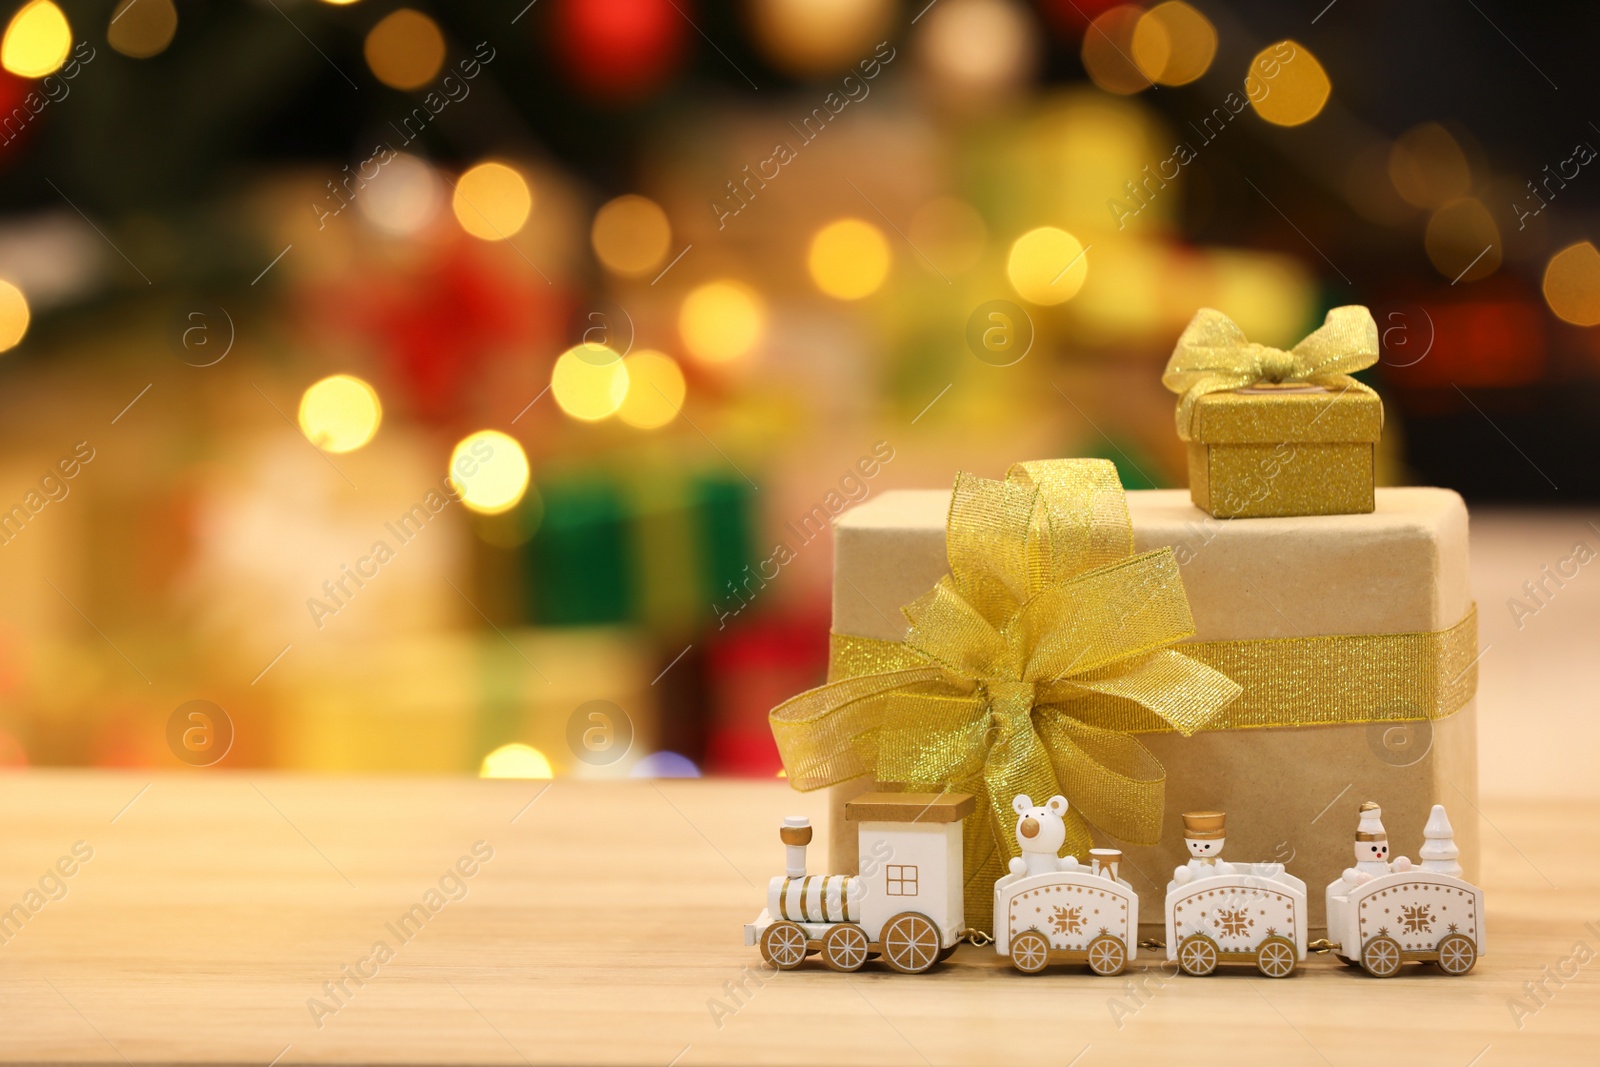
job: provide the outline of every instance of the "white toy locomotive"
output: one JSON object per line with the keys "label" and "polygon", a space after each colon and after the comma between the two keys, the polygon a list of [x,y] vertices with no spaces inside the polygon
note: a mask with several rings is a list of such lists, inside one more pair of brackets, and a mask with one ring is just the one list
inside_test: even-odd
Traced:
{"label": "white toy locomotive", "polygon": [[847,876],[806,875],[806,848],[813,834],[808,819],[789,817],[779,833],[787,851],[786,875],[770,880],[766,908],[744,930],[746,945],[759,945],[763,957],[777,969],[796,969],[808,955],[820,952],[827,967],[846,972],[858,970],[868,959],[880,956],[892,969],[909,974],[921,973],[950,956],[964,932],[961,820],[974,809],[974,797],[964,794],[868,793],[846,802],[846,819],[859,823],[859,874]]}
{"label": "white toy locomotive", "polygon": [[[779,833],[789,853],[786,875],[770,880],[767,907],[744,929],[746,945],[759,945],[763,957],[777,969],[793,969],[815,953],[833,970],[854,971],[876,956],[901,973],[922,973],[948,957],[964,935],[961,820],[975,808],[971,795],[886,792],[865,794],[846,803],[846,818],[859,824],[859,874],[808,877],[804,857],[813,832],[806,818],[788,818]],[[1433,806],[1418,867],[1402,856],[1391,862],[1377,804],[1362,804],[1355,844],[1357,864],[1325,889],[1331,950],[1377,977],[1390,977],[1407,961],[1434,962],[1447,975],[1466,975],[1483,952],[1483,892],[1463,879],[1445,808]],[[1065,839],[1066,798],[1054,795],[1043,806],[1020,794],[1013,801],[1020,854],[994,886],[995,949],[1022,973],[1037,974],[1053,963],[1084,963],[1098,976],[1118,975],[1137,954],[1139,897],[1120,873],[1120,850],[1090,849],[1088,863],[1057,855]],[[1189,862],[1174,871],[1165,896],[1166,957],[1188,975],[1208,975],[1223,963],[1251,964],[1267,977],[1288,978],[1307,955],[1307,887],[1279,864],[1224,861],[1225,814],[1192,811],[1183,815]]]}

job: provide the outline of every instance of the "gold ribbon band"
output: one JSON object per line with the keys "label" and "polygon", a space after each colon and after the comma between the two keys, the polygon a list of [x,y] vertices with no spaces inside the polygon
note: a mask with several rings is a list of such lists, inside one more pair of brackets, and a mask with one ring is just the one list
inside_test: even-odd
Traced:
{"label": "gold ribbon band", "polygon": [[[1442,631],[1259,639],[1180,643],[1173,648],[1229,677],[1244,689],[1240,696],[1195,729],[1201,731],[1432,720],[1450,717],[1474,697],[1477,685],[1477,612],[1475,604],[1457,624]],[[926,665],[900,643],[833,633],[831,640],[829,679],[835,681]],[[1074,705],[1072,716],[1088,727],[1131,734],[1175,731],[1176,726],[1132,702],[1089,694]]]}

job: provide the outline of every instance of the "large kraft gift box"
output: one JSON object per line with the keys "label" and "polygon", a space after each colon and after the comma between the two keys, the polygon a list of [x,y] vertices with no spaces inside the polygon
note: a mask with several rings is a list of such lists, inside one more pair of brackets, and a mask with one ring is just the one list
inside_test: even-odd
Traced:
{"label": "large kraft gift box", "polygon": [[[1167,777],[1159,845],[1126,845],[1123,872],[1141,895],[1144,933],[1160,928],[1164,890],[1174,868],[1187,861],[1180,813],[1191,810],[1224,810],[1228,816],[1225,858],[1241,861],[1280,860],[1308,885],[1312,928],[1326,929],[1322,888],[1352,864],[1358,806],[1367,799],[1381,803],[1394,853],[1416,856],[1431,804],[1443,803],[1451,810],[1467,878],[1474,877],[1478,853],[1475,707],[1471,700],[1447,717],[1326,725],[1141,733],[1139,739],[1164,765]],[[1130,491],[1127,500],[1137,553],[1168,546],[1174,550],[1196,629],[1193,642],[1348,635],[1437,633],[1458,626],[1473,610],[1468,574],[1468,516],[1457,493],[1437,488],[1378,488],[1371,514],[1216,520],[1194,506],[1185,490]],[[900,608],[922,595],[947,572],[946,519],[952,498],[948,490],[890,491],[841,515],[835,522],[834,633],[901,642],[908,628]],[[857,857],[852,824],[844,821],[843,802],[874,784],[863,776],[830,788],[830,868],[835,873],[855,872]]]}

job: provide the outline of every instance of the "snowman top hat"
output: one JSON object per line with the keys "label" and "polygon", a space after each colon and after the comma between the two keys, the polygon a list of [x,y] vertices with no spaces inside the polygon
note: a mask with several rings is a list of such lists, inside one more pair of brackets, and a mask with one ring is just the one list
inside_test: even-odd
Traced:
{"label": "snowman top hat", "polygon": [[1387,842],[1387,835],[1381,820],[1381,808],[1376,802],[1368,801],[1360,805],[1358,826],[1355,841]]}

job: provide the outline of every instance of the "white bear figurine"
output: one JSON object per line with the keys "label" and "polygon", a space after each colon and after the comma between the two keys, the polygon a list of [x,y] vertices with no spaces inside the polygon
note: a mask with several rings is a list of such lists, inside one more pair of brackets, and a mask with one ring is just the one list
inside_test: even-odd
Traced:
{"label": "white bear figurine", "polygon": [[1065,839],[1066,831],[1063,817],[1069,808],[1067,798],[1059,795],[1051,797],[1044,806],[1036,806],[1028,795],[1016,795],[1012,805],[1019,818],[1014,832],[1023,856],[1009,860],[1009,870],[1012,875],[1030,875],[1075,869],[1080,865],[1075,857],[1057,858]]}

